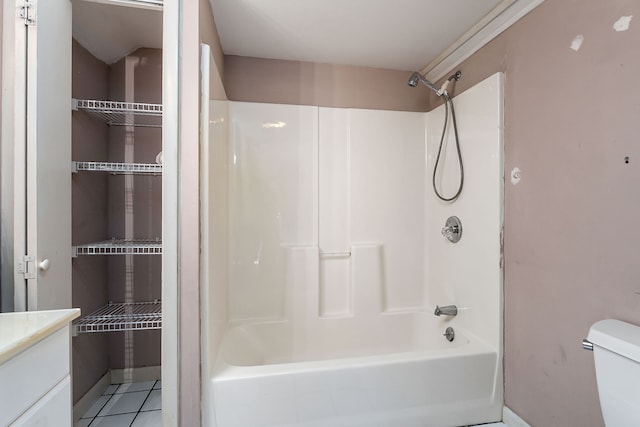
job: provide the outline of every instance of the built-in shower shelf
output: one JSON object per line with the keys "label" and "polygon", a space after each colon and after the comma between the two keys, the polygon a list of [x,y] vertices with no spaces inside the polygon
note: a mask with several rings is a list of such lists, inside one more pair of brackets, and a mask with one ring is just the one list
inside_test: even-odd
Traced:
{"label": "built-in shower shelf", "polygon": [[138,103],[123,102],[96,100],[85,100],[73,99],[73,109],[85,111],[92,115],[105,121],[109,125],[118,126],[162,127],[162,116],[163,108],[162,104]]}
{"label": "built-in shower shelf", "polygon": [[161,329],[162,325],[162,317],[161,302],[157,300],[152,302],[122,303],[110,303],[106,306],[84,317],[77,319],[73,324],[74,335],[85,333],[143,330]]}
{"label": "built-in shower shelf", "polygon": [[150,163],[122,163],[104,162],[82,161],[72,161],[72,172],[76,173],[80,171],[105,172],[113,174],[125,174],[130,175],[134,174],[151,175],[158,175],[162,174],[162,164]]}
{"label": "built-in shower shelf", "polygon": [[155,255],[162,254],[162,243],[160,239],[139,239],[135,240],[123,239],[113,239],[89,244],[73,246],[72,251],[73,258],[82,255]]}

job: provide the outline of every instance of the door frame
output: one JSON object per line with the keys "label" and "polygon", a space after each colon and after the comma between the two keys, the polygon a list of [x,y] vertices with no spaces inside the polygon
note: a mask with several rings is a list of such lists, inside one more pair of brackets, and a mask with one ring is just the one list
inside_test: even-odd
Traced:
{"label": "door frame", "polygon": [[162,335],[163,421],[165,426],[192,426],[201,425],[200,333],[199,268],[200,235],[199,200],[199,157],[200,43],[199,26],[200,0],[178,0],[164,2],[163,19],[163,235],[162,299],[163,322]]}

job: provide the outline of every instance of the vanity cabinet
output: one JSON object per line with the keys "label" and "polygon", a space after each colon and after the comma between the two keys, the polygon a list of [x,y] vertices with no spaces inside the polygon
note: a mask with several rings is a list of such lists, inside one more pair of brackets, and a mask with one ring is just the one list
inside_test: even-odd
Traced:
{"label": "vanity cabinet", "polygon": [[0,425],[22,426],[72,425],[71,403],[70,352],[71,339],[70,322],[81,314],[79,309],[10,313],[0,314]]}

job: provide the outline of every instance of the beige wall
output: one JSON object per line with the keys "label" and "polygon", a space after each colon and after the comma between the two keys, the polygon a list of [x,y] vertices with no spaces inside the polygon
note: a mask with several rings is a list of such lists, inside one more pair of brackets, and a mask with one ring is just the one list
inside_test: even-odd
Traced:
{"label": "beige wall", "polygon": [[212,10],[209,0],[200,0],[199,9],[199,23],[200,41],[210,46],[212,55],[215,63],[213,67],[220,78],[224,79],[224,53],[223,53]]}
{"label": "beige wall", "polygon": [[359,67],[279,60],[271,60],[234,56],[225,56],[224,70],[226,94],[230,100],[239,101],[342,107],[406,111],[427,111],[428,91],[411,88],[407,85],[410,72]]}
{"label": "beige wall", "polygon": [[[582,350],[580,342],[587,335],[590,325],[599,319],[616,318],[640,325],[640,262],[640,227],[633,226],[640,216],[640,152],[638,141],[640,130],[640,86],[637,81],[640,71],[638,48],[640,40],[640,3],[636,0],[548,0],[461,65],[463,76],[456,89],[457,93],[499,70],[506,73],[505,104],[505,362],[505,397],[507,405],[533,426],[603,426],[597,393],[592,353]],[[620,17],[634,15],[629,31],[616,32],[612,26]],[[514,166],[522,169],[522,179],[516,187],[510,183],[509,175]],[[577,53],[569,47],[578,34],[584,35],[584,43]]]}
{"label": "beige wall", "polygon": [[[72,245],[83,244],[107,239],[107,175],[91,173],[72,174]],[[78,401],[109,369],[109,357],[107,334],[81,334],[73,339],[73,390],[74,402]],[[84,316],[107,304],[107,257],[75,257],[72,261],[72,307],[80,307]],[[72,46],[72,97],[80,99],[108,99],[108,66],[94,57],[78,43],[74,40]],[[92,117],[85,112],[77,111],[72,114],[72,159],[78,161],[106,161],[108,150],[108,126],[102,121]]]}

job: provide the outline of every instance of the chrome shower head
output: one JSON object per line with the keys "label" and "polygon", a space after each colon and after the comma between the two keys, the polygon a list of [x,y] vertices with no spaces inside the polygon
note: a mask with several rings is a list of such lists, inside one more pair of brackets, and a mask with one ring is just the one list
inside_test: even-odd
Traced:
{"label": "chrome shower head", "polygon": [[416,87],[417,86],[419,81],[422,81],[425,85],[439,96],[441,96],[441,92],[435,87],[433,83],[428,80],[418,72],[414,72],[410,77],[408,81],[408,85],[412,87]]}
{"label": "chrome shower head", "polygon": [[411,87],[416,87],[420,78],[420,76],[418,72],[414,72],[410,77],[408,81],[408,85]]}

